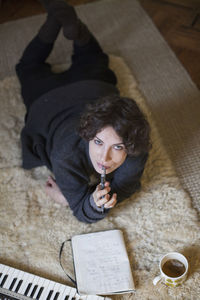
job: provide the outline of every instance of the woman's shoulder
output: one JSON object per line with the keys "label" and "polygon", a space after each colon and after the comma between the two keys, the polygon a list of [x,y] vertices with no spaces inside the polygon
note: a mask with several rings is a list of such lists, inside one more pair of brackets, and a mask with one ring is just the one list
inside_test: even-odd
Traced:
{"label": "woman's shoulder", "polygon": [[71,131],[67,131],[66,134],[59,134],[59,133],[56,135],[52,144],[52,153],[53,153],[58,157],[72,157],[79,152],[80,156],[85,154],[86,149],[85,148],[85,144],[83,140],[74,130]]}
{"label": "woman's shoulder", "polygon": [[141,153],[140,155],[136,156],[127,156],[127,157],[123,164],[119,167],[118,172],[128,174],[134,174],[144,169],[144,167],[148,157],[148,153],[144,152],[146,153]]}

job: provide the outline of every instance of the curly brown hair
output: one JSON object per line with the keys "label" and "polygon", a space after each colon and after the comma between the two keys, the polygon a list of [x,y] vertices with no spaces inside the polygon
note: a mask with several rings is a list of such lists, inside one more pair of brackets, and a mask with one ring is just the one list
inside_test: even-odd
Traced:
{"label": "curly brown hair", "polygon": [[91,104],[89,104],[86,110],[83,114],[80,121],[79,131],[79,135],[83,138],[88,141],[92,140],[102,129],[110,125],[122,139],[126,149],[128,155],[135,156],[148,151],[151,147],[150,138],[150,127],[145,117],[134,100],[129,98],[123,97],[116,95],[112,95],[101,98]]}

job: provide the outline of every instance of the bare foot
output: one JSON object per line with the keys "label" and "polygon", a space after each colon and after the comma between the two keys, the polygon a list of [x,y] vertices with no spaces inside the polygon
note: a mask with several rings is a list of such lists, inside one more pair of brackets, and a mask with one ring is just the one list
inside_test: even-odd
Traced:
{"label": "bare foot", "polygon": [[54,179],[50,176],[49,176],[47,181],[46,183],[45,190],[47,195],[56,202],[64,206],[68,206],[68,203],[66,199],[60,190]]}

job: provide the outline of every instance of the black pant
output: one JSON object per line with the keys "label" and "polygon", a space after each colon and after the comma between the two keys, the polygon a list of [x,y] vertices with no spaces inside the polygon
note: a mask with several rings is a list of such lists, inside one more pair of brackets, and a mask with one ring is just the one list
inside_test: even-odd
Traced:
{"label": "black pant", "polygon": [[88,43],[84,46],[79,46],[73,43],[73,48],[72,63],[69,69],[64,72],[58,74],[52,73],[50,64],[45,62],[52,50],[54,43],[49,44],[42,41],[37,35],[29,44],[25,50],[19,62],[16,66],[16,70],[21,86],[21,91],[25,106],[28,110],[33,102],[36,99],[47,92],[58,87],[82,80],[101,80],[115,85],[117,81],[114,73],[108,68],[108,56],[104,53],[96,40],[92,35]]}

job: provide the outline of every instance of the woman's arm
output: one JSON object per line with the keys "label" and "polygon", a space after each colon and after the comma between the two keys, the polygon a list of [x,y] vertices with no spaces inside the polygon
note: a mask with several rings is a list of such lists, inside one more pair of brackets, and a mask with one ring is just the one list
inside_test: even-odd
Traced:
{"label": "woman's arm", "polygon": [[124,163],[115,171],[114,176],[111,182],[111,192],[117,194],[117,201],[118,203],[122,201],[127,198],[128,198],[138,190],[140,189],[141,183],[140,184],[141,179],[148,156],[148,153],[143,153],[145,154],[142,154],[137,157],[127,157]]}
{"label": "woman's arm", "polygon": [[89,183],[90,180],[86,170],[83,167],[79,159],[71,159],[71,156],[70,159],[66,158],[63,160],[58,159],[54,160],[53,165],[53,172],[58,186],[63,195],[67,200],[70,207],[73,212],[74,216],[80,221],[87,223],[93,223],[103,219],[108,213],[109,209],[99,210],[91,204],[91,198],[95,192],[96,186],[90,186]]}

